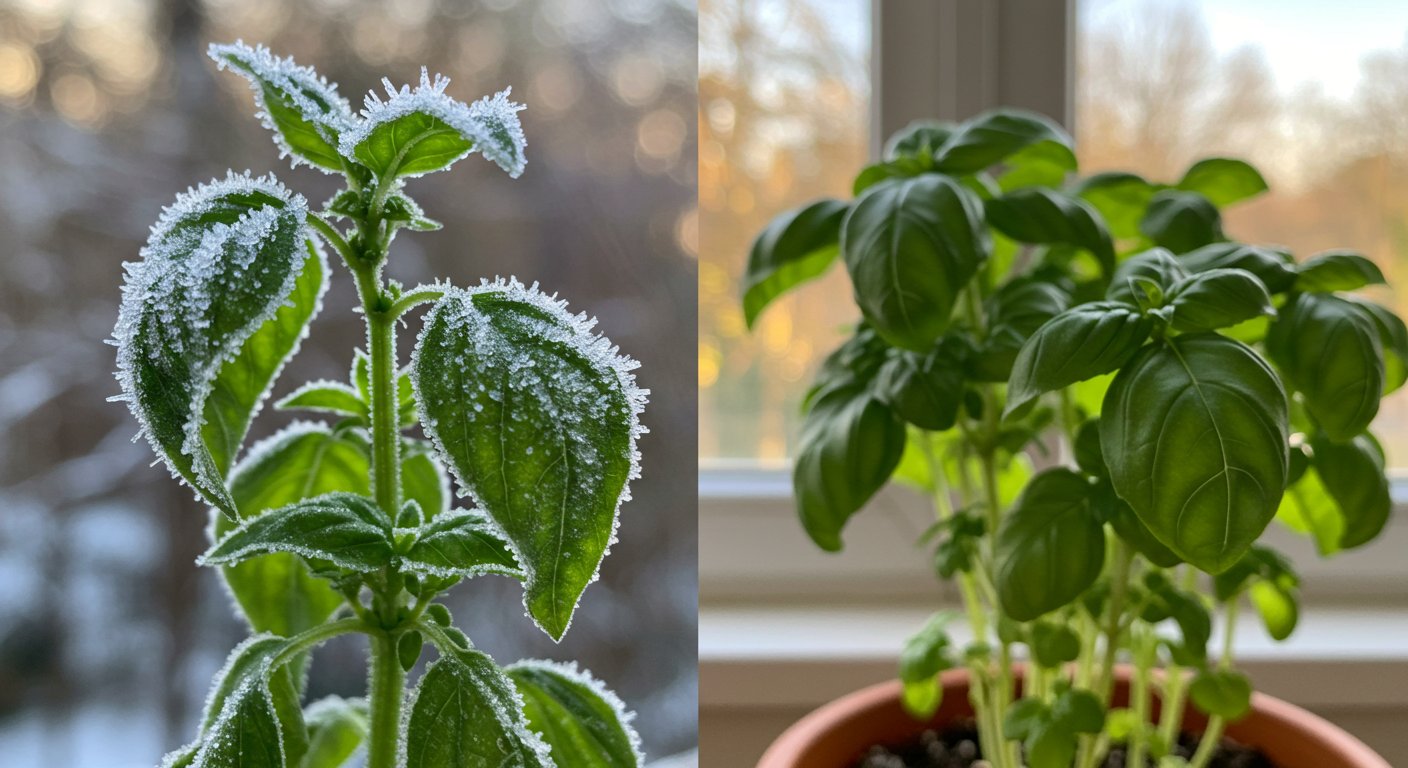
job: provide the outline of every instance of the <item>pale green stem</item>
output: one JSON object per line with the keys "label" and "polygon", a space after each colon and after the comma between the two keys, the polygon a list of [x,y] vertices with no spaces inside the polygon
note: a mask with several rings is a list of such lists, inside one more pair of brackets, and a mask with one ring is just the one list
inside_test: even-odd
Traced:
{"label": "pale green stem", "polygon": [[368,692],[368,703],[370,707],[370,722],[366,768],[396,768],[399,764],[400,728],[401,710],[404,697],[405,672],[400,663],[397,651],[397,637],[385,631],[371,634],[371,665]]}
{"label": "pale green stem", "polygon": [[[1159,733],[1162,741],[1166,744],[1174,744],[1181,729],[1189,683],[1188,676],[1178,664],[1171,662],[1163,673],[1165,678],[1161,718],[1159,726]],[[1196,585],[1196,571],[1185,564],[1182,568],[1182,585],[1185,590],[1192,590]]]}
{"label": "pale green stem", "polygon": [[[1200,739],[1198,748],[1189,763],[1189,768],[1206,768],[1213,756],[1220,746],[1222,734],[1226,724],[1225,719],[1217,714],[1209,718],[1207,727]],[[1224,670],[1230,668],[1235,629],[1239,608],[1240,594],[1230,599],[1226,604],[1226,615],[1224,629],[1222,652],[1218,667]]]}

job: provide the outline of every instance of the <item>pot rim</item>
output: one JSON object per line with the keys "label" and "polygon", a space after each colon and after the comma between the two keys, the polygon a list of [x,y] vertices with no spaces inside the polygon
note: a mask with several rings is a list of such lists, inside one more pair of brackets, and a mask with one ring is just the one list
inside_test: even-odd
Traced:
{"label": "pot rim", "polygon": [[[845,728],[866,713],[878,709],[894,707],[901,696],[902,686],[899,680],[891,680],[863,688],[828,702],[807,714],[782,733],[768,748],[756,768],[794,768],[793,756],[803,754],[807,746],[832,730]],[[1253,692],[1252,712],[1266,725],[1279,731],[1295,731],[1309,735],[1329,750],[1342,755],[1356,768],[1392,768],[1386,760],[1359,739],[1326,719],[1288,702],[1260,692]],[[947,695],[968,687],[968,669],[956,668],[941,672],[940,681]],[[1116,668],[1116,680],[1127,681],[1130,671],[1126,664]],[[1235,736],[1236,724],[1231,724],[1228,735]]]}

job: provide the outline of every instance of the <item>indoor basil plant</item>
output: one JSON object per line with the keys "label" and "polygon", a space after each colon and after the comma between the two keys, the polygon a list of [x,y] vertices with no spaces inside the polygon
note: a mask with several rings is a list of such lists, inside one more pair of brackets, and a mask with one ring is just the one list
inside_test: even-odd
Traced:
{"label": "indoor basil plant", "polygon": [[[1298,621],[1298,579],[1287,558],[1257,542],[1273,519],[1312,537],[1323,555],[1364,545],[1382,532],[1391,509],[1383,452],[1369,428],[1383,397],[1408,379],[1408,330],[1393,312],[1350,292],[1385,281],[1379,269],[1360,254],[1336,250],[1298,260],[1280,247],[1231,242],[1222,230],[1219,210],[1265,191],[1262,176],[1244,161],[1216,158],[1199,161],[1176,180],[1148,180],[1127,172],[1078,177],[1071,139],[1054,123],[1030,113],[997,110],[961,124],[917,122],[890,139],[882,161],[858,174],[852,201],[821,200],[777,217],[756,241],[747,264],[743,305],[749,325],[781,294],[843,261],[862,318],[844,343],[827,358],[804,400],[805,418],[795,456],[794,487],[801,524],[820,548],[837,551],[845,523],[891,478],[930,493],[937,518],[923,538],[938,578],[957,580],[975,642],[954,648],[945,629],[955,613],[939,612],[902,649],[903,704],[917,718],[932,715],[943,696],[937,673],[953,665],[967,666],[983,756],[995,768],[1100,766],[1112,743],[1125,743],[1129,765],[1183,766],[1173,752],[1187,701],[1211,718],[1187,765],[1208,766],[1227,724],[1249,712],[1251,688],[1231,657],[1232,628],[1248,605],[1275,639],[1286,639]],[[1119,662],[1130,667],[1130,706],[1111,705]],[[1026,658],[1020,696],[1015,685],[1017,658]],[[1225,631],[1214,641],[1212,616],[1221,615]],[[1154,695],[1164,703],[1160,719],[1151,717]]]}
{"label": "indoor basil plant", "polygon": [[[631,718],[615,695],[573,664],[525,660],[504,668],[474,646],[436,597],[465,578],[497,573],[523,582],[526,613],[555,641],[566,633],[576,606],[615,537],[619,509],[638,470],[636,446],[646,392],[635,387],[632,362],[557,299],[509,278],[463,290],[445,283],[406,289],[382,276],[396,235],[440,228],[406,192],[406,183],[478,151],[516,178],[524,169],[524,137],[508,91],[466,106],[447,95],[443,76],[368,99],[360,115],[314,70],[239,43],[210,47],[213,60],[250,80],[264,125],[290,160],[345,179],[345,187],[316,212],[271,176],[231,175],[182,194],[160,216],[139,261],[128,265],[115,341],[123,398],[161,461],[211,509],[211,546],[200,562],[217,567],[254,635],[236,648],[214,684],[194,742],[167,756],[164,766],[333,768],[364,747],[368,768],[467,766],[636,766],[642,761]],[[249,424],[317,313],[331,272],[322,245],[330,246],[355,282],[367,331],[367,351],[349,355],[350,380],[305,383],[275,403],[278,409],[322,413],[328,421],[298,421],[244,451]],[[366,699],[303,702],[305,675],[315,645],[348,632],[364,634],[371,649]],[[407,367],[397,363],[396,332],[421,305],[431,305]],[[407,699],[406,678],[428,643],[437,653]],[[448,470],[468,505],[453,502]]]}

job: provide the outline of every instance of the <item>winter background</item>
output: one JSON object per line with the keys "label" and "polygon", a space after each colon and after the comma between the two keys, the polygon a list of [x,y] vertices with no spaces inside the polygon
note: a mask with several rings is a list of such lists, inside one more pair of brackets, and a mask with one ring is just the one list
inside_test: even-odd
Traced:
{"label": "winter background", "polygon": [[[105,400],[116,391],[113,348],[103,344],[116,318],[122,261],[134,259],[160,209],[186,187],[235,170],[270,171],[317,206],[334,192],[337,180],[305,167],[290,170],[253,114],[251,94],[242,78],[217,71],[203,53],[211,41],[263,42],[330,77],[355,104],[387,74],[396,85],[417,80],[421,64],[452,77],[449,94],[467,102],[512,84],[528,139],[528,169],[517,182],[477,156],[413,184],[412,193],[445,230],[397,238],[389,274],[409,285],[443,276],[465,286],[499,274],[537,282],[600,320],[600,329],[640,362],[639,381],[654,392],[645,416],[644,474],[623,514],[620,537],[563,644],[555,645],[523,616],[519,585],[497,577],[470,581],[450,593],[451,610],[476,643],[505,664],[520,657],[578,658],[634,707],[648,754],[656,758],[689,749],[696,741],[696,179],[694,3],[677,0],[397,0],[0,0],[0,749],[6,767],[137,768],[190,739],[211,677],[246,631],[213,573],[192,562],[205,545],[206,510],[157,466],[123,405]],[[302,351],[275,386],[276,396],[313,377],[343,378],[363,332],[345,270],[334,282]],[[308,695],[360,695],[364,682],[365,644],[355,637],[326,645],[312,668]],[[250,443],[291,420],[268,408],[255,421]]]}

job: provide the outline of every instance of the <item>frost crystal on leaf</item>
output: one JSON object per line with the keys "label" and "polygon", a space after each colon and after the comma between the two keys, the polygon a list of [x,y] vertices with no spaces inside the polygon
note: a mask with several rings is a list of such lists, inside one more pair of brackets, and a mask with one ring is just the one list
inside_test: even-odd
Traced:
{"label": "frost crystal on leaf", "polygon": [[283,156],[289,156],[294,167],[301,161],[327,172],[342,172],[344,163],[338,151],[340,137],[352,128],[356,120],[346,99],[339,95],[336,88],[310,67],[296,65],[292,58],[279,58],[262,45],[252,48],[238,40],[232,44],[212,44],[207,52],[221,70],[228,68],[247,78],[255,95],[262,124],[272,132]]}
{"label": "frost crystal on leaf", "polygon": [[[629,710],[617,694],[586,670],[580,668],[575,661],[561,662],[536,659],[524,659],[507,667],[506,671],[510,677],[520,684],[538,685],[531,678],[542,676],[559,678],[570,685],[579,686],[597,698],[611,710],[620,729],[625,735],[636,766],[644,765],[645,758],[639,734],[632,725],[637,713]],[[566,710],[578,714],[588,711],[586,707],[573,705],[579,702],[560,701]],[[610,731],[610,723],[587,724],[588,730],[599,732]]]}
{"label": "frost crystal on leaf", "polygon": [[381,176],[417,176],[443,169],[468,154],[478,150],[516,179],[524,171],[526,142],[517,113],[525,107],[509,100],[511,88],[467,105],[444,94],[450,79],[438,74],[433,81],[423,67],[419,86],[414,89],[407,85],[396,90],[388,80],[383,81],[387,94],[385,101],[373,91],[366,97],[362,121],[342,135],[339,147],[343,155],[355,158]]}

